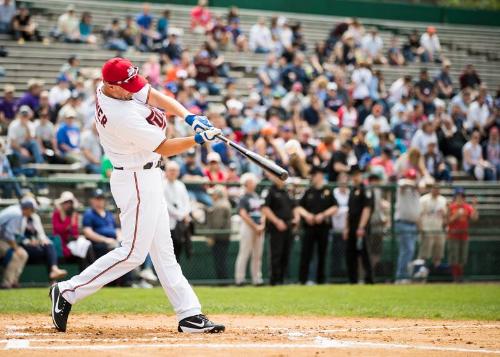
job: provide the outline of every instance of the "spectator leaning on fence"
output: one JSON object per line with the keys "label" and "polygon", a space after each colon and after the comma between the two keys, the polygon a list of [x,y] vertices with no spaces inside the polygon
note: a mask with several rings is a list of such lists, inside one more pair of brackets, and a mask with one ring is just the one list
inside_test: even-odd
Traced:
{"label": "spectator leaning on fence", "polygon": [[333,191],[333,195],[336,201],[337,201],[338,209],[335,214],[331,216],[332,224],[332,245],[330,257],[331,257],[331,270],[332,276],[338,277],[342,272],[342,263],[345,259],[345,243],[342,237],[347,222],[348,206],[349,195],[350,191],[348,187],[349,176],[345,173],[338,174],[337,181],[338,186]]}
{"label": "spectator leaning on fence", "polygon": [[217,280],[223,280],[228,279],[227,266],[227,255],[230,242],[231,218],[231,206],[227,196],[227,192],[224,186],[216,185],[208,190],[208,192],[211,196],[214,204],[207,210],[207,228],[216,231],[225,231],[221,232],[208,234],[209,239],[208,243],[211,247],[213,257],[216,276]]}
{"label": "spectator leaning on fence", "polygon": [[403,178],[398,181],[398,185],[396,198],[395,215],[395,230],[397,238],[399,242],[399,248],[396,275],[396,284],[405,284],[411,282],[411,277],[409,273],[409,264],[414,257],[416,244],[418,237],[420,210],[420,194],[417,187],[417,173],[415,169],[408,169],[405,173]]}
{"label": "spectator leaning on fence", "polygon": [[169,161],[166,166],[164,185],[164,192],[169,214],[170,226],[170,230],[175,254],[178,261],[183,250],[189,259],[192,253],[191,250],[191,206],[189,194],[184,183],[178,179],[180,174],[180,168],[176,161]]}
{"label": "spectator leaning on fence", "polygon": [[440,194],[440,186],[438,182],[427,184],[431,188],[430,192],[420,197],[420,222],[421,228],[420,245],[418,258],[426,261],[430,260],[434,268],[439,267],[444,256],[445,242],[445,234],[444,230],[447,224],[448,208],[446,198]]}
{"label": "spectator leaning on fence", "polygon": [[454,281],[458,282],[462,281],[464,272],[464,267],[467,261],[469,244],[469,225],[471,221],[475,221],[479,218],[477,208],[477,199],[473,197],[472,204],[468,204],[465,199],[465,191],[461,186],[454,189],[454,197],[448,208],[448,262],[451,267],[452,276]]}
{"label": "spectator leaning on fence", "polygon": [[236,285],[244,285],[248,261],[251,258],[250,269],[252,280],[252,284],[257,286],[263,284],[262,273],[262,260],[264,241],[265,218],[262,213],[262,207],[263,201],[255,191],[259,179],[252,173],[245,173],[240,177],[240,182],[244,190],[244,193],[239,202],[238,210],[241,220],[239,250],[235,265],[235,281]]}
{"label": "spectator leaning on fence", "polygon": [[[384,198],[384,193],[382,187],[372,187],[373,195],[373,212],[370,219],[370,230],[367,239],[367,245],[371,263],[373,267],[374,272],[376,272],[382,257],[384,236],[385,231],[388,221],[387,212],[389,208],[389,203]],[[383,184],[382,175],[374,173],[369,175],[368,180],[370,186],[377,186]]]}

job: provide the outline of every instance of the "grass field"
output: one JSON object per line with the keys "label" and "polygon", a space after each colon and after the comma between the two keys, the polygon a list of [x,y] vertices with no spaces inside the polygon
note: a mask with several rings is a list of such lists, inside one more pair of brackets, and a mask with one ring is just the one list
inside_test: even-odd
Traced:
{"label": "grass field", "polygon": [[[500,284],[444,285],[430,284],[403,286],[386,285],[364,286],[334,285],[315,286],[251,287],[238,288],[234,287],[195,287],[195,289],[207,314],[272,315],[294,316],[307,315],[350,317],[380,317],[449,319],[500,320]],[[73,313],[171,313],[171,308],[161,288],[147,290],[126,288],[105,288],[74,306]],[[48,313],[49,309],[48,289],[34,288],[26,289],[0,291],[0,314],[26,313]]]}

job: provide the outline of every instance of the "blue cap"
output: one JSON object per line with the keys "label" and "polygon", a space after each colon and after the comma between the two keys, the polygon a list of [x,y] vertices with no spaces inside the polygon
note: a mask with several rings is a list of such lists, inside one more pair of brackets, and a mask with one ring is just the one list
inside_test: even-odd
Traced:
{"label": "blue cap", "polygon": [[68,82],[68,78],[63,74],[61,74],[57,77],[57,81],[58,83],[61,82]]}

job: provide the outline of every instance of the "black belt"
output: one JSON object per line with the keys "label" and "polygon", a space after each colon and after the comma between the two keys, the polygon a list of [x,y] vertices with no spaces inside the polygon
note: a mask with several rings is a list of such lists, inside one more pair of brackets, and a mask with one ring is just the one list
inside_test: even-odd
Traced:
{"label": "black belt", "polygon": [[[142,167],[142,169],[147,170],[154,168],[160,168],[161,166],[161,160],[159,160],[154,166],[154,162],[149,162]],[[114,167],[115,170],[124,170],[124,167]]]}

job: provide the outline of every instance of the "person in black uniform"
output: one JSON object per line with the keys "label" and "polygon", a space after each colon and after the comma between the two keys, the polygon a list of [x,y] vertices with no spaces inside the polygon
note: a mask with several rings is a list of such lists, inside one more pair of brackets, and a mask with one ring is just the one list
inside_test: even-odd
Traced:
{"label": "person in black uniform", "polygon": [[346,264],[350,283],[355,285],[358,281],[358,257],[361,257],[361,259],[365,273],[365,283],[369,284],[373,284],[373,276],[371,263],[367,247],[366,239],[369,229],[369,223],[374,204],[373,197],[373,193],[370,188],[366,187],[362,181],[362,173],[358,165],[353,165],[351,168],[352,182],[353,186],[350,192],[348,206],[348,212],[343,237],[346,242]]}
{"label": "person in black uniform", "polygon": [[284,278],[287,271],[291,247],[293,239],[292,229],[298,224],[300,217],[295,209],[296,203],[286,190],[285,183],[279,179],[268,175],[273,183],[270,188],[262,208],[262,212],[266,218],[266,229],[270,238],[270,244],[271,266],[270,285],[279,285],[284,283]]}
{"label": "person in black uniform", "polygon": [[311,181],[312,187],[307,189],[299,203],[297,210],[300,216],[305,219],[304,226],[304,233],[302,239],[302,244],[300,262],[299,280],[301,284],[305,284],[308,279],[309,269],[315,244],[317,251],[317,271],[316,282],[322,285],[325,281],[325,265],[328,242],[328,236],[331,225],[331,221],[330,217],[335,214],[338,208],[337,202],[331,190],[325,186],[324,174],[321,168],[317,167],[313,167],[311,171]]}

